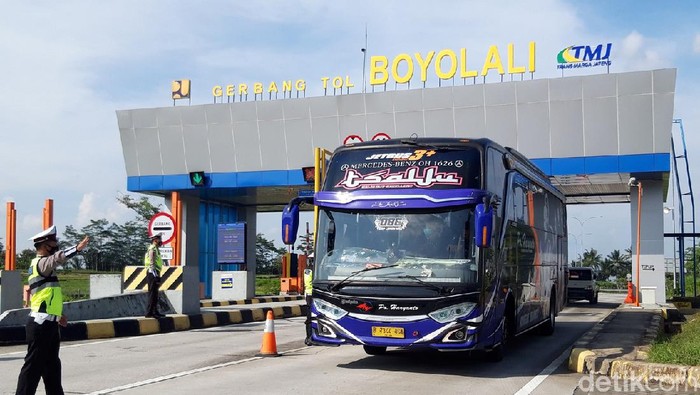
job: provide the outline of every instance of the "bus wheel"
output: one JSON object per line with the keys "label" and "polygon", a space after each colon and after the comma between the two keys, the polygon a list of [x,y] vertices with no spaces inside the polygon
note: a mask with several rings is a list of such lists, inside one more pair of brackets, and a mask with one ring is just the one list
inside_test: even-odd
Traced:
{"label": "bus wheel", "polygon": [[504,356],[504,347],[502,343],[488,351],[485,352],[484,355],[485,360],[489,362],[493,362],[493,363],[502,361],[502,360]]}
{"label": "bus wheel", "polygon": [[548,336],[553,334],[555,329],[556,309],[556,296],[553,291],[550,301],[549,312],[549,316],[546,322],[539,326],[539,334],[542,335]]}
{"label": "bus wheel", "polygon": [[485,359],[489,362],[500,362],[504,356],[508,345],[514,335],[515,331],[513,314],[514,314],[511,304],[509,303],[504,316],[502,329],[501,327],[502,334],[501,343],[485,353]]}
{"label": "bus wheel", "polygon": [[363,345],[364,351],[369,355],[381,355],[385,354],[387,347],[375,346]]}

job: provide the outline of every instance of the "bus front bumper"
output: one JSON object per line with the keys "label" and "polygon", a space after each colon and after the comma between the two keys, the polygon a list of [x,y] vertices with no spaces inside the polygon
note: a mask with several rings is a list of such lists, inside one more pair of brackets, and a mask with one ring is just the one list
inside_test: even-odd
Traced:
{"label": "bus front bumper", "polygon": [[372,322],[349,317],[345,317],[338,321],[333,320],[323,317],[317,317],[312,324],[313,329],[313,340],[319,343],[336,346],[346,344],[363,345],[383,347],[418,348],[428,348],[446,351],[470,350],[476,348],[478,327],[466,322],[452,322],[441,324],[431,319],[403,322]]}

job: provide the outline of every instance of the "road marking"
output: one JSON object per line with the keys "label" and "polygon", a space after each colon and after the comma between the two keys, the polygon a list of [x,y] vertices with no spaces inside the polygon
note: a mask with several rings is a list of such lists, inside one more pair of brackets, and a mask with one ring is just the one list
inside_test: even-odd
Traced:
{"label": "road marking", "polygon": [[533,391],[555,370],[567,359],[570,353],[570,349],[571,348],[567,347],[562,354],[553,361],[536,376],[532,379],[513,395],[529,395]]}
{"label": "road marking", "polygon": [[[89,395],[99,395],[122,391],[160,382],[199,373],[225,367],[232,366],[265,358],[262,355],[250,358],[213,365],[176,373],[166,375],[145,380],[133,383],[89,393]],[[280,352],[278,353],[282,355],[289,353],[296,352],[307,348],[309,347],[304,347]]]}

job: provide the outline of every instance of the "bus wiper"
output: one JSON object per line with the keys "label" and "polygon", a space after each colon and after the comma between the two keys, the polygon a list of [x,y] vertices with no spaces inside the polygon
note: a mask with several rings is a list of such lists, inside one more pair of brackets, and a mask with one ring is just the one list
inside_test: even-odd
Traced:
{"label": "bus wiper", "polygon": [[329,288],[333,292],[338,291],[341,287],[341,286],[347,282],[352,278],[361,273],[369,271],[399,266],[396,263],[391,265],[383,266],[375,266],[367,267],[361,270],[353,272],[348,276],[342,280]]}
{"label": "bus wiper", "polygon": [[437,147],[433,145],[421,143],[411,139],[402,139],[401,142],[403,144],[415,146],[417,146],[434,150],[439,150],[443,147]]}
{"label": "bus wiper", "polygon": [[403,144],[410,145],[433,150],[437,151],[464,150],[464,147],[441,146],[437,146],[430,144],[422,143],[414,140],[408,139],[402,139],[401,142]]}
{"label": "bus wiper", "polygon": [[412,279],[427,287],[436,291],[440,294],[444,294],[453,292],[445,287],[438,286],[429,282],[422,280],[420,277],[406,274],[406,275],[397,276],[396,278],[404,279],[405,278]]}

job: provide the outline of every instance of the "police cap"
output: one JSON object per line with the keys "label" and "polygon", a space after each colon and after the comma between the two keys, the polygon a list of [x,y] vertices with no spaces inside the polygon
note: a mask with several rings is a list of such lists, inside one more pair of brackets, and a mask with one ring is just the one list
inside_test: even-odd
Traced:
{"label": "police cap", "polygon": [[28,239],[35,244],[35,245],[49,240],[56,240],[56,227],[57,226],[53,225]]}

